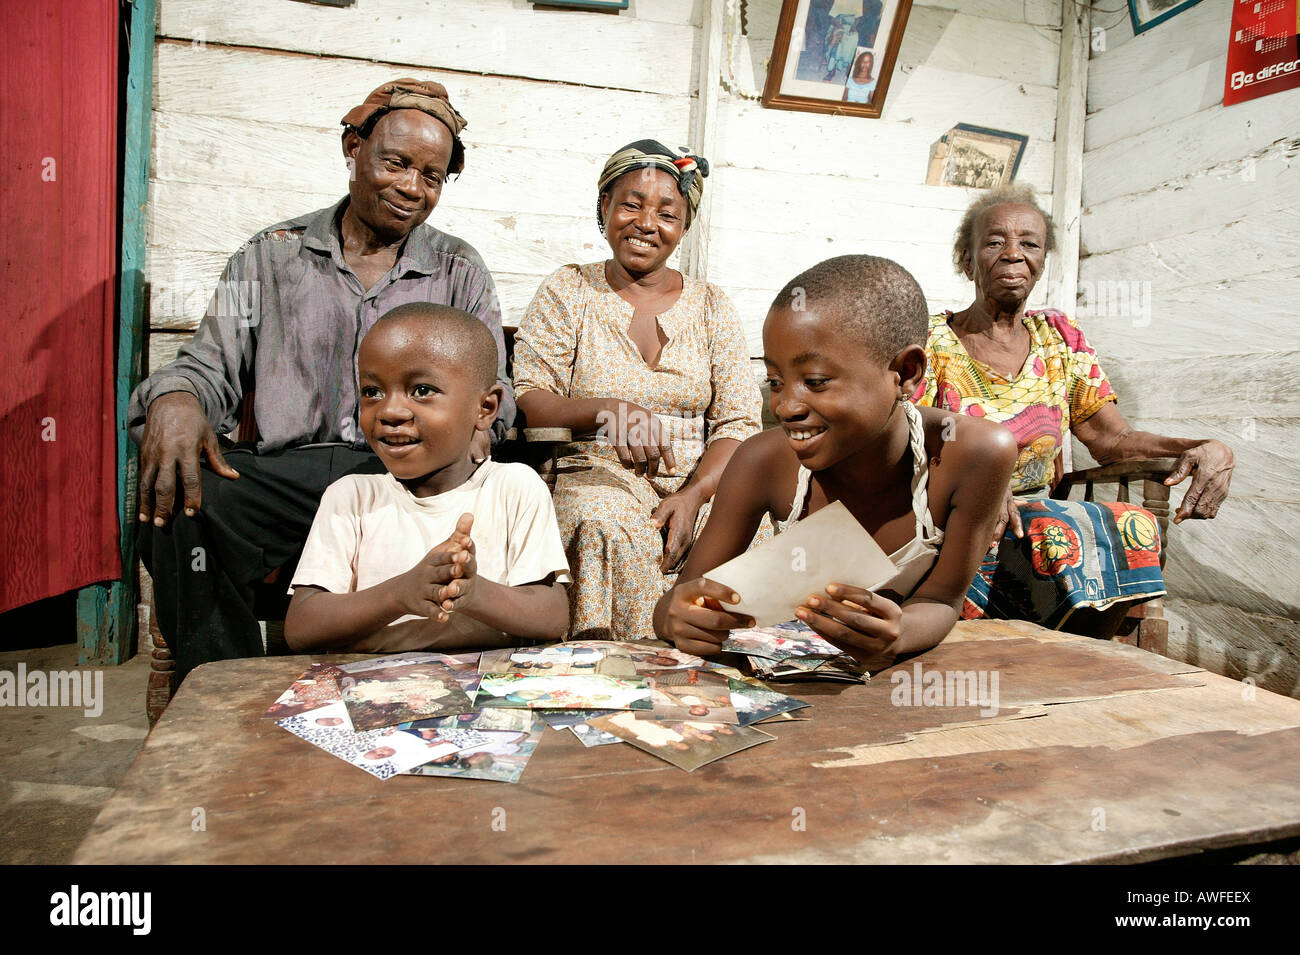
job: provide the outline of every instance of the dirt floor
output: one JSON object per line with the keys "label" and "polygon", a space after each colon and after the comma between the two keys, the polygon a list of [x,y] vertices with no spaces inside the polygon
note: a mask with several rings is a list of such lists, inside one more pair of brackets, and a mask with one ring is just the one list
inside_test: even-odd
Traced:
{"label": "dirt floor", "polygon": [[102,713],[88,717],[84,707],[0,705],[0,864],[31,863],[66,864],[142,746],[149,729],[145,711],[145,692],[150,665],[147,651],[118,667],[77,668],[77,646],[67,645],[0,653],[0,669],[16,673],[21,662],[29,673],[37,670],[102,672]]}

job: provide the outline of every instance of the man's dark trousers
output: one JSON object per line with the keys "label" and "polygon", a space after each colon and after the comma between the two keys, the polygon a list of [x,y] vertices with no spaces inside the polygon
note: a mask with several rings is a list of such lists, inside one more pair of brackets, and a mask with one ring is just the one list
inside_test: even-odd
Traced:
{"label": "man's dark trousers", "polygon": [[225,453],[228,463],[241,474],[237,480],[220,477],[202,463],[202,506],[193,519],[184,515],[183,497],[178,493],[172,521],[168,526],[139,525],[138,551],[153,580],[154,600],[159,628],[175,658],[177,686],[194,667],[217,660],[264,655],[260,626],[253,607],[256,589],[273,570],[280,568],[276,586],[287,590],[324,490],[337,479],[351,473],[383,473],[384,467],[373,453],[339,445],[291,449],[260,455],[239,447]]}

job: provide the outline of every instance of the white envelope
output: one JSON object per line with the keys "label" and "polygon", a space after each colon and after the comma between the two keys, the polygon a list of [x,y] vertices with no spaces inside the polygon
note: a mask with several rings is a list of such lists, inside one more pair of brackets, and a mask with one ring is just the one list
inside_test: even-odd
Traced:
{"label": "white envelope", "polygon": [[805,604],[809,595],[822,594],[831,582],[875,591],[898,573],[887,555],[840,501],[834,502],[761,545],[704,574],[705,578],[730,587],[742,598],[738,605],[724,604],[724,609],[752,616],[757,627],[770,626],[795,619],[795,607]]}

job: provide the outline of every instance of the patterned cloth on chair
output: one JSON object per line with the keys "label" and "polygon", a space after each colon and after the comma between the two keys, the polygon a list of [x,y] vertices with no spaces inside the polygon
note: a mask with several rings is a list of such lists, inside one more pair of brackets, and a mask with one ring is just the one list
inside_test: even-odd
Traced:
{"label": "patterned cloth on chair", "polygon": [[1018,539],[1008,530],[997,551],[986,556],[966,596],[961,615],[965,620],[983,617],[1028,620],[1053,629],[1060,628],[1078,607],[1104,609],[1118,602],[1152,599],[1166,593],[1160,566],[1159,526],[1150,511],[1130,504],[1059,501],[1043,498],[1024,501],[1019,507],[1026,536]]}

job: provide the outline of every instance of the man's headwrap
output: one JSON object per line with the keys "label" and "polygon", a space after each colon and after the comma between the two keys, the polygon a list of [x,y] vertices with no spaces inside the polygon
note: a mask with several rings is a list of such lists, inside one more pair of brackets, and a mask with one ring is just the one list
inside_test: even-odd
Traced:
{"label": "man's headwrap", "polygon": [[642,168],[662,169],[676,178],[679,192],[686,200],[688,208],[687,228],[693,220],[703,194],[703,179],[709,175],[709,164],[706,158],[691,154],[686,146],[672,149],[655,140],[642,140],[627,145],[612,155],[605,165],[598,183],[597,222],[603,235],[605,227],[600,198],[608,191],[615,180],[627,172]]}
{"label": "man's headwrap", "polygon": [[362,104],[353,108],[342,118],[341,123],[346,127],[362,128],[366,122],[377,114],[382,115],[396,109],[411,108],[427,113],[442,122],[452,133],[454,143],[453,158],[449,173],[460,173],[464,166],[464,150],[459,137],[467,122],[450,103],[446,88],[436,82],[402,78],[384,84],[370,93]]}

